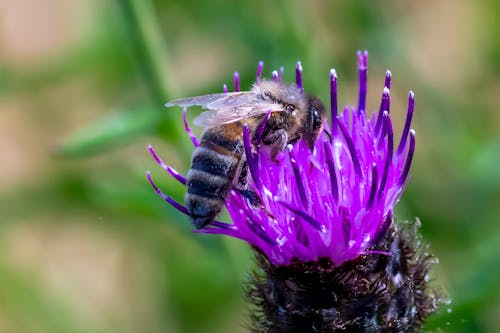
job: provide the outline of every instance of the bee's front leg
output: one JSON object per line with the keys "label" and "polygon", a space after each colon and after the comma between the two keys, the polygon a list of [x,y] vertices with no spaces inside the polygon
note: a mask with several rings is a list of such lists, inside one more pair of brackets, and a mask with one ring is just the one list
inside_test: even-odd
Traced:
{"label": "bee's front leg", "polygon": [[271,158],[273,162],[278,163],[278,160],[276,159],[276,155],[285,149],[288,143],[289,137],[288,133],[283,128],[273,132],[264,137],[262,141],[264,144],[270,146],[270,150]]}
{"label": "bee's front leg", "polygon": [[248,163],[242,159],[238,168],[235,179],[233,182],[233,188],[239,192],[244,198],[246,198],[252,207],[257,208],[262,206],[262,202],[260,198],[256,192],[249,186],[248,178],[250,177],[250,171],[249,173]]}

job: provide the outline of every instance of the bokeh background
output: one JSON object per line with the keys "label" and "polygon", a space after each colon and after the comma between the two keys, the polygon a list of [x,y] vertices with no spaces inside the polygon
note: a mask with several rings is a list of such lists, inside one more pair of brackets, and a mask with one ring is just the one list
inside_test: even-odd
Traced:
{"label": "bokeh background", "polygon": [[250,87],[258,60],[265,61],[264,74],[285,65],[285,79],[292,80],[295,61],[303,61],[305,89],[327,100],[329,68],[335,67],[339,75],[341,104],[357,102],[356,49],[370,50],[368,109],[375,110],[379,103],[386,68],[394,74],[392,94],[395,129],[402,129],[408,89],[415,90],[417,149],[412,168],[413,178],[397,210],[400,219],[421,218],[423,236],[441,261],[434,269],[435,282],[453,301],[428,321],[426,331],[451,332],[498,332],[500,313],[500,111],[500,2],[495,0],[353,1],[256,1],[48,0],[0,0],[0,332],[54,333],[171,332],[245,332],[246,313],[241,284],[253,261],[247,245],[232,239],[192,234],[188,220],[157,197],[145,179],[145,170],[150,169],[158,184],[180,202],[184,191],[150,157],[145,147],[152,143],[163,158],[180,171],[188,170],[192,147],[181,129],[181,113],[162,106],[169,99],[221,91],[223,82],[231,86],[233,70],[239,70],[243,88]]}

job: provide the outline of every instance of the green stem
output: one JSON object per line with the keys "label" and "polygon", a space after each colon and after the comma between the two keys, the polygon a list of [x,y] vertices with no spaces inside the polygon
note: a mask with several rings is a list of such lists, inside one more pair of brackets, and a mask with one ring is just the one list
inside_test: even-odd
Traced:
{"label": "green stem", "polygon": [[155,102],[165,103],[170,97],[168,90],[169,86],[163,74],[164,70],[163,64],[167,61],[167,54],[165,45],[162,40],[159,31],[154,9],[150,0],[143,0],[139,1],[133,0],[119,0],[129,32],[129,37],[137,57],[140,64],[142,74]]}
{"label": "green stem", "polygon": [[[118,0],[124,16],[132,46],[137,57],[142,75],[150,93],[155,108],[160,112],[164,111],[164,104],[170,100],[174,95],[177,96],[174,80],[171,70],[172,66],[169,66],[169,59],[166,46],[161,37],[159,26],[153,5],[151,0]],[[170,115],[159,120],[157,128],[159,130],[167,128],[170,130],[161,133],[169,139],[177,139],[181,133],[181,128],[179,118],[173,119]]]}

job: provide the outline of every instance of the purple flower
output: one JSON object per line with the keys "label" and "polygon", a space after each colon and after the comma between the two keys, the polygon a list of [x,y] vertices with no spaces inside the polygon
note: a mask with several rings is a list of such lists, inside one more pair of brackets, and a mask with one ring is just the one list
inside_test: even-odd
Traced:
{"label": "purple flower", "polygon": [[[399,142],[395,146],[390,111],[391,72],[387,71],[379,110],[368,118],[366,108],[368,52],[358,52],[359,94],[357,107],[346,106],[340,114],[337,107],[337,76],[335,70],[330,71],[331,124],[324,124],[324,130],[318,138],[312,150],[305,138],[288,147],[277,156],[278,163],[272,160],[268,152],[261,148],[261,138],[270,112],[252,134],[247,126],[243,127],[244,154],[251,178],[250,185],[263,204],[258,209],[237,191],[231,191],[226,199],[226,207],[232,219],[232,224],[213,221],[195,233],[220,234],[242,239],[255,248],[258,267],[250,276],[246,286],[246,293],[251,304],[252,330],[256,332],[415,332],[421,329],[423,321],[436,310],[443,299],[428,287],[428,273],[434,261],[420,241],[417,232],[418,224],[393,223],[393,209],[405,189],[415,146],[415,133],[410,127],[414,109],[414,94],[410,91],[406,121]],[[147,177],[157,193],[178,210],[189,215],[186,208],[163,193],[153,182],[148,171]],[[153,149],[149,147],[151,153],[158,163],[182,184],[186,184],[185,177],[163,163]],[[299,61],[296,68],[296,86],[302,90],[302,67]],[[185,129],[196,147],[199,143],[187,124],[184,110]],[[283,69],[272,73],[273,80],[282,80]],[[239,75],[234,73],[234,90],[239,91]],[[257,82],[261,77],[263,66],[261,61],[257,71]]]}
{"label": "purple flower", "polygon": [[[343,112],[337,112],[337,75],[334,69],[330,71],[331,124],[325,124],[325,129],[318,139],[312,152],[302,139],[276,156],[280,163],[272,162],[268,153],[258,145],[252,146],[248,129],[244,128],[244,140],[245,154],[253,181],[253,188],[262,201],[262,208],[255,208],[236,191],[231,191],[226,205],[234,224],[227,224],[217,221],[196,232],[226,235],[244,240],[264,253],[272,263],[279,265],[290,264],[294,259],[302,262],[315,261],[326,256],[338,265],[367,253],[375,253],[370,248],[377,244],[393,222],[393,209],[403,192],[408,179],[408,174],[415,147],[415,133],[410,127],[414,106],[414,94],[410,92],[405,126],[399,144],[395,147],[392,123],[390,117],[390,95],[391,73],[387,70],[379,111],[367,117],[366,105],[368,52],[358,52],[358,68],[360,81],[358,107],[345,106]],[[181,183],[185,183],[184,177],[162,162],[150,146],[150,151],[158,162]],[[158,194],[182,212],[187,213],[186,209],[161,192],[152,181],[148,172],[148,178]],[[299,61],[296,70],[296,84],[302,90],[302,68]],[[199,144],[187,125],[184,110],[185,129],[195,144]],[[281,80],[282,70],[273,72],[273,80]],[[235,72],[234,81],[235,90],[239,90],[239,76]],[[263,64],[259,63],[257,78],[259,81]]]}

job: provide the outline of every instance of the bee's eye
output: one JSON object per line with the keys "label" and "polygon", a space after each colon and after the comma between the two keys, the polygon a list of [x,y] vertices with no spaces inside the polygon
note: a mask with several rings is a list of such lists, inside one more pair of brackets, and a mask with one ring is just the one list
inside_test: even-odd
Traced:
{"label": "bee's eye", "polygon": [[292,105],[290,104],[286,104],[288,105],[285,105],[285,111],[289,112],[293,112],[295,109],[296,108]]}
{"label": "bee's eye", "polygon": [[316,111],[318,110],[314,110],[313,121],[313,126],[314,130],[318,130],[322,125],[322,120],[320,114]]}

